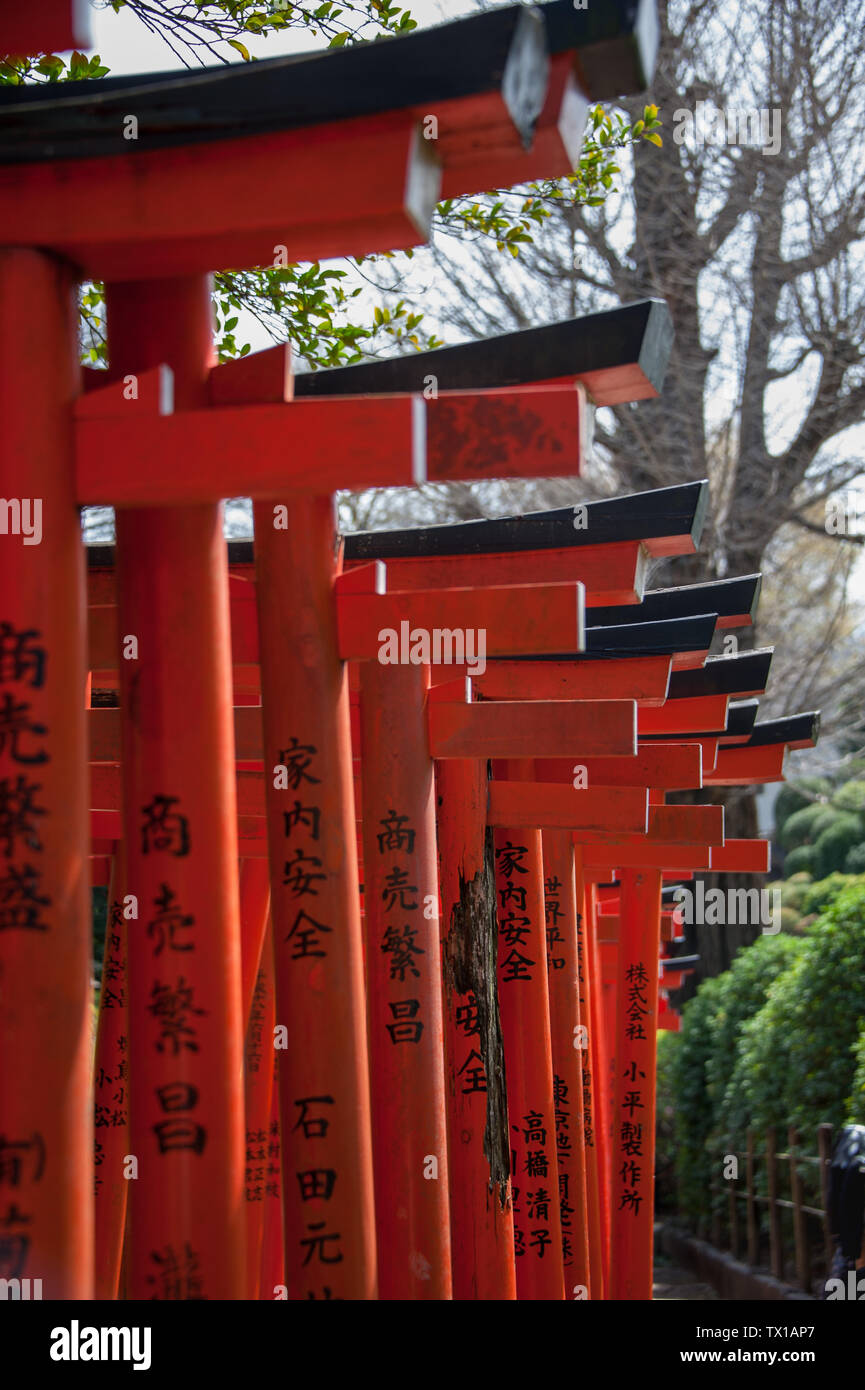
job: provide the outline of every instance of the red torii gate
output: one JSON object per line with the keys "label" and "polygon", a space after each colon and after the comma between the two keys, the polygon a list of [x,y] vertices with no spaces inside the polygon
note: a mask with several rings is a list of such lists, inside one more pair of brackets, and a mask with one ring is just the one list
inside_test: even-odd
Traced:
{"label": "red torii gate", "polygon": [[[521,677],[526,685],[531,685],[530,678],[533,673],[533,664],[494,661],[485,677],[488,691],[494,691],[498,672],[502,670],[511,672],[510,676],[506,676],[506,692],[511,695],[515,694],[514,681],[515,677]],[[354,632],[355,651],[359,653],[358,645],[363,646],[363,637],[357,635],[356,626],[351,620],[357,617],[357,611],[343,608],[343,629]],[[552,663],[540,665],[534,663],[535,669],[542,671],[549,670],[553,665],[559,673],[556,677],[557,684],[556,693],[560,695],[564,693],[562,685],[561,663]],[[648,745],[650,752],[649,756],[654,754],[656,763],[660,761],[657,755],[665,755],[669,757],[670,748],[666,746]],[[639,660],[632,660],[627,664],[633,669],[641,665],[658,667],[658,660],[654,658]],[[551,764],[548,759],[546,766],[553,772],[542,772],[542,775],[553,775],[562,770],[560,765],[554,759]],[[699,716],[704,713],[705,696],[702,701],[698,697],[698,704],[699,708],[695,716],[698,727],[705,721]],[[672,703],[685,713],[690,707],[690,702],[680,697],[679,699],[674,699]],[[596,760],[592,765],[592,779],[596,784],[601,768],[601,760]],[[594,662],[587,662],[582,668],[590,678],[593,670],[597,671],[600,663]],[[649,767],[644,767],[645,776],[650,776],[656,782],[661,780],[658,770],[651,771]],[[662,690],[666,689],[669,666],[669,659],[664,664],[664,683],[658,687]],[[743,670],[738,683],[740,687],[749,680],[755,682],[756,676],[746,677]],[[721,723],[723,723],[726,704],[726,698],[722,702],[718,716]],[[607,759],[607,765],[614,767],[622,765],[618,759]],[[551,793],[558,793],[564,791],[563,787],[556,786],[549,789]],[[401,597],[394,595],[394,602],[405,602],[406,596]],[[542,820],[542,814],[536,810],[534,819]],[[608,673],[615,669],[608,662],[606,668]],[[699,759],[700,745],[693,750]],[[440,600],[447,599],[447,593],[441,593]],[[563,769],[566,773],[570,772],[570,763]],[[650,632],[655,630],[647,623],[646,630]],[[363,572],[359,572],[357,577],[359,582],[363,577]],[[682,785],[690,785],[694,783],[687,780]],[[373,622],[371,630],[375,630],[377,623]],[[576,800],[580,800],[580,794],[576,794]],[[711,587],[712,586],[704,586],[704,590]],[[410,597],[420,597],[420,595],[413,595]],[[757,688],[750,685],[747,688]],[[687,753],[692,750],[682,750]],[[692,770],[691,776],[692,780],[694,775]],[[611,776],[608,771],[606,776]],[[657,703],[657,695],[654,702]],[[450,621],[454,621],[451,616]],[[579,664],[575,663],[579,668]]]}
{"label": "red torii gate", "polygon": [[[679,808],[652,807],[649,831],[627,786],[596,794],[585,824],[576,811],[581,793],[532,795],[511,777],[571,748],[627,758],[644,738],[673,734],[655,674],[634,672],[635,654],[659,643],[680,675],[702,666],[719,614],[710,606],[644,622],[603,621],[584,630],[587,656],[602,652],[656,692],[634,723],[634,696],[592,703],[469,703],[411,668],[386,684],[372,661],[375,613],[478,616],[500,635],[527,592],[478,589],[478,561],[462,596],[415,568],[411,596],[379,593],[376,573],[336,573],[330,491],[338,486],[577,471],[586,400],[562,375],[598,392],[618,361],[549,374],[547,386],[459,387],[428,403],[407,391],[390,399],[290,400],[282,351],[213,370],[206,269],[233,259],[255,260],[274,237],[289,257],[408,244],[435,198],[437,174],[416,133],[420,100],[442,121],[438,150],[448,194],[494,176],[501,183],[563,170],[578,142],[583,106],[572,73],[596,91],[608,37],[550,5],[550,66],[544,64],[544,18],[510,9],[460,25],[464,66],[439,98],[436,59],[454,44],[453,29],[403,42],[394,111],[365,108],[332,110],[313,99],[324,75],[375,73],[381,50],[258,65],[260,74],[227,74],[245,167],[229,167],[234,192],[214,210],[203,197],[233,148],[205,140],[193,149],[172,123],[170,84],[154,79],[141,104],[152,124],[132,159],[114,122],[125,98],[122,81],[81,94],[67,88],[41,110],[28,92],[0,105],[0,155],[18,168],[0,175],[6,245],[38,240],[52,252],[0,251],[3,310],[33,315],[26,363],[4,360],[5,460],[28,460],[55,513],[47,531],[58,558],[49,593],[31,562],[16,573],[12,622],[4,623],[4,676],[32,701],[28,737],[51,735],[51,756],[3,747],[13,763],[40,763],[42,807],[18,768],[15,789],[29,852],[26,912],[50,907],[74,925],[53,962],[25,949],[12,956],[23,999],[36,978],[53,1003],[66,999],[59,1059],[49,1063],[38,1043],[39,1016],[17,1035],[41,1057],[40,1079],[68,1088],[69,1103],[49,1133],[33,1130],[21,1163],[51,1295],[87,1296],[90,1255],[86,1183],[86,1023],[84,650],[75,503],[98,499],[131,509],[118,517],[119,721],[90,719],[96,753],[123,766],[123,834],[112,810],[95,809],[90,826],[119,844],[111,899],[150,916],[130,936],[129,1004],[140,1042],[132,1051],[132,1148],[159,1158],[131,1202],[128,1293],[163,1297],[174,1242],[190,1240],[179,1297],[244,1296],[263,1261],[241,1257],[249,1217],[240,1201],[241,1041],[267,914],[264,876],[250,867],[238,893],[237,858],[265,853],[257,786],[238,782],[238,762],[263,763],[277,965],[275,1019],[287,1005],[301,1040],[319,1031],[324,1006],[333,1044],[326,1057],[295,1046],[280,1067],[284,1172],[301,1183],[295,1205],[286,1203],[287,1282],[294,1292],[313,1253],[343,1296],[374,1296],[373,1169],[365,1061],[363,980],[346,657],[362,658],[360,727],[377,756],[364,758],[367,894],[393,888],[375,878],[378,814],[400,789],[411,801],[410,876],[425,900],[437,897],[431,759],[507,759],[470,831],[500,825],[500,865],[505,865],[509,827],[530,829],[531,932],[539,963],[546,956],[540,823],[551,814],[579,830],[586,865],[606,863],[591,835],[614,837],[617,866],[634,850],[635,928],[654,941],[661,858],[682,853],[667,839]],[[218,499],[241,491],[256,497],[257,624],[263,711],[232,707],[232,688],[254,695],[258,676],[236,669]],[[106,278],[112,353],[108,384],[77,394],[67,272],[54,257]],[[526,645],[569,660],[582,643],[571,555],[558,556],[563,584],[534,589],[550,606]],[[705,695],[679,698],[680,737],[751,742],[754,711]],[[557,1118],[550,1022],[529,1076],[513,1085],[528,1136]],[[632,537],[617,529],[621,577],[595,587],[595,605],[632,601],[642,594],[641,557],[662,531]],[[358,170],[351,224],[312,162],[325,152]],[[309,109],[273,115],[258,98],[287,70]],[[440,1197],[427,1233],[437,1245],[436,1294],[448,1296],[447,1225]],[[559,1203],[553,1203],[552,1257],[542,1280],[523,1275],[529,1297],[560,1285]],[[247,1116],[269,1118],[268,1087],[253,1081],[248,1037]],[[71,157],[93,180],[87,207],[56,166]],[[29,1135],[30,1098],[18,1087],[2,1114]],[[594,531],[580,558],[595,575],[611,550]],[[185,1000],[186,1027],[159,1032],[168,997]],[[275,155],[289,156],[290,177],[264,189],[263,172]],[[100,1051],[118,1055],[117,1017],[105,1018],[106,974]],[[114,1284],[120,1223],[113,1211],[105,1225]],[[253,1012],[266,1021],[270,1007],[265,959]],[[379,717],[394,731],[392,767],[382,766]],[[108,966],[122,970],[123,930],[110,930]],[[482,419],[484,447],[453,453],[454,433],[467,442]],[[18,395],[30,389],[40,412],[38,425],[26,422]],[[518,1011],[504,1031],[514,1057],[523,1045]],[[609,383],[610,399],[633,399],[634,377]],[[529,1018],[544,1026],[544,970]],[[302,221],[289,195],[309,182]],[[24,108],[35,118],[25,140],[14,126]],[[406,688],[412,720],[396,707],[397,684]],[[507,72],[519,66],[525,80],[518,101]],[[692,492],[687,548],[700,526]],[[433,1290],[432,1261],[411,1270]],[[431,1149],[446,1152],[441,1110]],[[212,100],[209,73],[197,85],[197,101]],[[291,422],[294,454],[286,460],[282,426]],[[205,1166],[195,1161],[219,1146],[225,1160]],[[74,116],[58,147],[56,116]],[[471,36],[490,40],[479,65]],[[568,873],[566,840],[551,841]],[[58,1183],[54,1166],[62,1153],[71,1162]],[[434,1016],[437,971],[431,970],[429,1004]],[[141,221],[140,188],[152,199]],[[531,439],[513,448],[515,428]],[[38,162],[48,144],[58,160]]]}
{"label": "red torii gate", "polygon": [[[9,678],[28,703],[32,732],[52,739],[38,785],[10,766],[27,845],[15,868],[37,918],[47,910],[67,928],[47,953],[40,931],[18,934],[6,962],[11,998],[32,999],[35,979],[51,1009],[6,1017],[42,1084],[68,1101],[48,1118],[39,1118],[35,1086],[4,1081],[3,1124],[29,1145],[19,1192],[30,1228],[20,1234],[20,1273],[37,1267],[49,1296],[87,1297],[92,1287],[91,1206],[86,1198],[89,1155],[87,852],[83,597],[77,505],[99,486],[98,462],[115,449],[99,501],[128,502],[136,437],[175,451],[192,441],[214,449],[240,408],[267,458],[276,424],[263,407],[212,406],[208,271],[217,265],[269,263],[278,245],[289,260],[404,246],[417,240],[439,192],[565,172],[576,154],[586,105],[576,88],[567,41],[548,63],[545,21],[516,7],[454,29],[394,41],[396,110],[377,112],[379,47],[187,78],[202,112],[218,100],[229,114],[191,134],[172,114],[176,78],[137,81],[138,140],[124,140],[125,81],[64,85],[51,95],[20,88],[0,100],[0,300],[4,316],[27,327],[2,360],[3,486],[14,495],[24,474],[46,506],[44,542],[53,559],[50,585],[34,550],[1,562],[8,607]],[[191,1176],[207,1142],[228,1155],[209,1183],[166,1183],[157,1202],[138,1196],[131,1209],[130,1293],[146,1297],[159,1290],[171,1239],[194,1233],[193,1260],[183,1277],[187,1296],[235,1296],[242,1291],[240,962],[227,582],[217,499],[239,491],[216,466],[211,489],[193,483],[172,493],[169,477],[136,495],[146,505],[117,517],[120,627],[139,644],[122,663],[126,845],[124,884],[151,917],[152,939],[130,936],[132,1009],[142,1019],[165,986],[153,956],[186,948],[184,987],[195,999],[203,1050],[174,1068],[157,1056],[132,1091],[132,1148]],[[79,392],[71,292],[77,275],[104,278],[112,346],[109,382],[145,379],[136,405],[118,417],[121,390],[110,386],[74,406]],[[418,477],[420,406],[407,401],[372,409],[342,416],[357,438],[351,468],[338,481],[393,481],[389,467],[364,469],[362,419],[378,418],[379,436],[400,446],[399,478]],[[327,111],[327,78],[355,73],[355,105]],[[288,69],[304,113],[274,106],[272,83]],[[440,119],[435,156],[417,133],[418,99]],[[370,1202],[362,1198],[355,1210],[357,1239],[368,1248]],[[320,493],[336,484],[300,459],[295,468]],[[196,951],[189,931],[207,919],[211,952]],[[171,369],[178,412],[166,414],[164,363]],[[360,981],[359,937],[355,929],[349,977]],[[262,490],[279,490],[292,470],[262,479]],[[344,171],[337,197],[326,169],[335,163]],[[369,1294],[374,1276],[368,1255],[360,1279]],[[326,659],[328,633],[318,628],[312,635]],[[152,506],[169,498],[198,504],[171,509]],[[168,473],[183,477],[174,451]]]}

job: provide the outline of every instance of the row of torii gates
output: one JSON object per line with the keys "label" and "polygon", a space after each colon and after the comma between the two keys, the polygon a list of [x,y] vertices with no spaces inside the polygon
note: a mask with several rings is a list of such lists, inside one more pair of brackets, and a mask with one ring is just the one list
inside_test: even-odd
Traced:
{"label": "row of torii gates", "polygon": [[[641,1299],[651,1297],[656,1029],[678,1024],[666,998],[690,962],[660,959],[677,932],[663,889],[702,870],[766,873],[767,844],[725,840],[721,806],[666,805],[669,792],[781,780],[784,749],[814,742],[816,715],[754,723],[772,653],[709,658],[714,632],[752,623],[759,576],[645,592],[648,562],[696,552],[708,498],[704,482],[502,520],[336,537],[333,491],[441,480],[578,475],[591,407],[657,396],[672,342],[667,307],[654,300],[461,347],[294,378],[283,347],[214,367],[208,271],[269,263],[277,246],[297,260],[404,247],[423,240],[436,199],[568,172],[579,153],[587,102],[645,89],[655,56],[651,4],[517,6],[368,47],[190,74],[0,90],[0,467],[4,494],[42,499],[42,544],[2,535],[0,785],[0,1276],[43,1280],[43,1297],[78,1299]],[[78,369],[73,290],[84,277],[106,281],[110,371]],[[96,1045],[91,1002],[90,884],[110,885]],[[51,4],[16,15],[24,51],[61,46],[50,28],[70,7]],[[117,507],[116,547],[83,547],[77,508],[93,502]],[[255,543],[223,541],[222,499],[253,496]],[[483,661],[457,647],[483,633]],[[439,121],[434,143],[419,134],[428,113]]]}

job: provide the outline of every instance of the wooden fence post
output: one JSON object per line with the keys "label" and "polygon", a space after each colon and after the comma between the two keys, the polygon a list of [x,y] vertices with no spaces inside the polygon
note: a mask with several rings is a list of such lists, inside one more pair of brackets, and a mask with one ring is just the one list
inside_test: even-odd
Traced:
{"label": "wooden fence post", "polygon": [[746,1145],[746,1170],[747,1192],[746,1220],[747,1226],[747,1260],[749,1265],[753,1267],[759,1263],[759,1220],[757,1206],[755,1198],[755,1161],[753,1132],[748,1129]]}
{"label": "wooden fence post", "polygon": [[738,1179],[730,1180],[728,1199],[729,1203],[730,1249],[734,1259],[738,1259],[740,1246],[739,1239],[738,1200],[737,1183]]}
{"label": "wooden fence post", "polygon": [[770,1266],[773,1276],[783,1280],[784,1264],[780,1210],[777,1205],[778,1187],[775,1128],[769,1128],[766,1132],[766,1153],[768,1184],[768,1203],[770,1254]]}
{"label": "wooden fence post", "polygon": [[834,1254],[834,1243],[830,1226],[829,1213],[829,1166],[831,1161],[832,1141],[832,1126],[829,1122],[818,1125],[817,1134],[818,1153],[820,1160],[820,1187],[823,1212],[822,1224],[827,1277],[831,1273]]}
{"label": "wooden fence post", "polygon": [[788,1131],[789,1160],[795,1255],[796,1273],[801,1289],[810,1292],[810,1277],[808,1255],[808,1247],[805,1214],[802,1209],[803,1203],[803,1188],[801,1176],[796,1158],[796,1151],[798,1144],[798,1132],[794,1126],[790,1126]]}

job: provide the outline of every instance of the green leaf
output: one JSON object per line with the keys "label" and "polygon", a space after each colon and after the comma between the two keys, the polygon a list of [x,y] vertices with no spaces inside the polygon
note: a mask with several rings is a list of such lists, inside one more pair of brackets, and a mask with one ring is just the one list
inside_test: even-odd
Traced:
{"label": "green leaf", "polygon": [[233,48],[240,53],[244,60],[248,62],[252,60],[249,51],[243,43],[236,39],[230,39],[226,42]]}

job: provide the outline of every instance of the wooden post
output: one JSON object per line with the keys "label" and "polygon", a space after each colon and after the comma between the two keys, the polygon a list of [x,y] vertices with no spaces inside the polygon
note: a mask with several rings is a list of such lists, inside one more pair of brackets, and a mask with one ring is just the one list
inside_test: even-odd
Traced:
{"label": "wooden post", "polygon": [[740,1247],[739,1238],[739,1229],[737,1179],[730,1179],[728,1196],[729,1210],[730,1249],[734,1258],[738,1260]]}
{"label": "wooden post", "polygon": [[124,1174],[125,1158],[129,1152],[128,1087],[129,1066],[126,951],[127,925],[124,916],[125,872],[124,847],[121,841],[113,858],[107,905],[107,914],[94,1068],[94,1098],[95,1298],[102,1300],[117,1299],[124,1239],[129,1182]]}
{"label": "wooden post", "polygon": [[589,1297],[590,1278],[583,1094],[583,1060],[588,1050],[588,1027],[580,1011],[580,979],[574,851],[571,834],[566,830],[545,830],[542,834],[548,976],[554,1084],[556,1142],[566,1298]]}
{"label": "wooden post", "polygon": [[826,1275],[830,1275],[834,1256],[834,1243],[829,1221],[829,1172],[832,1148],[832,1124],[823,1122],[817,1129],[817,1143],[820,1162],[820,1188],[823,1213],[822,1226],[826,1267]]}
{"label": "wooden post", "polygon": [[240,861],[239,876],[241,942],[241,982],[242,1016],[245,1031],[248,1027],[254,992],[258,985],[258,980],[269,916],[270,894],[270,883],[267,858],[246,858]]}
{"label": "wooden post", "polygon": [[581,1054],[583,1094],[584,1140],[586,1163],[586,1196],[588,1213],[589,1269],[589,1298],[595,1300],[604,1299],[606,1284],[606,1263],[603,1236],[599,1136],[600,1116],[593,1036],[595,1030],[593,1000],[600,983],[593,974],[590,945],[592,933],[591,918],[594,912],[592,891],[583,874],[582,852],[578,844],[575,848],[575,894],[577,906],[577,941],[580,993],[579,998],[580,1018],[585,1018],[589,1034],[589,1047]]}
{"label": "wooden post", "polygon": [[617,1077],[611,1247],[611,1297],[631,1299],[651,1299],[653,1254],[657,988],[660,944],[660,870],[649,869],[622,870],[620,922],[621,980],[618,1015],[616,1063]]}
{"label": "wooden post", "polygon": [[784,1279],[784,1260],[780,1209],[777,1204],[778,1194],[778,1181],[776,1151],[776,1139],[774,1127],[766,1130],[766,1154],[768,1189],[768,1209],[770,1256],[770,1269],[775,1278]]}
{"label": "wooden post", "polygon": [[5,329],[0,347],[0,477],[6,534],[0,536],[0,680],[2,703],[0,730],[0,1051],[6,1060],[0,1080],[0,1221],[3,1233],[0,1278],[40,1280],[43,1299],[90,1299],[93,1294],[93,1127],[91,1077],[91,935],[85,717],[85,603],[80,525],[74,494],[72,413],[79,377],[73,278],[67,268],[38,250],[0,250],[0,312]]}
{"label": "wooden post", "polygon": [[[498,924],[498,973],[513,1158],[515,1255],[518,1298],[563,1300],[564,1284],[555,1130],[555,1110],[545,938],[541,831],[503,828],[495,832],[496,880]],[[519,776],[519,763],[494,764],[494,774]]]}
{"label": "wooden post", "polygon": [[438,762],[435,770],[442,915],[441,928],[444,996],[453,1286],[454,1299],[503,1300],[516,1299],[513,1211],[509,1174],[510,1151],[506,1081],[496,973],[497,947],[495,885],[492,857],[492,834],[487,833],[488,774],[485,760],[452,759]]}
{"label": "wooden post", "polygon": [[[147,509],[117,514],[117,566],[124,812],[128,889],[137,902],[138,922],[129,930],[131,1151],[141,1166],[130,1194],[129,1295],[135,1299],[243,1298],[245,1285],[243,1183],[243,1055],[236,796],[227,569],[221,505],[204,504],[171,510]],[[178,407],[194,409],[205,404],[212,351],[210,285],[206,276],[178,280],[109,284],[106,291],[112,381],[131,411],[139,374],[166,362],[173,370]]]}
{"label": "wooden post", "polygon": [[597,1153],[596,1170],[599,1234],[604,1298],[612,1297],[611,1290],[611,1146],[614,1121],[615,1076],[611,1074],[611,1052],[606,1017],[601,961],[597,938],[597,905],[595,887],[594,882],[586,887],[586,942],[587,972],[592,982],[590,990],[590,1042],[592,1078],[594,1097],[594,1134]]}
{"label": "wooden post", "polygon": [[795,1126],[790,1126],[788,1130],[789,1160],[796,1272],[799,1287],[810,1294],[811,1286],[806,1221],[806,1217],[803,1208],[803,1186],[796,1155],[799,1139]]}
{"label": "wooden post", "polygon": [[259,1298],[264,1301],[275,1299],[284,1294],[287,1298],[287,1287],[284,1281],[284,1253],[281,1165],[281,1148],[279,1110],[279,1052],[274,1052],[271,1106],[268,1131],[268,1167],[275,1166],[278,1172],[267,1185],[265,1191],[263,1231],[259,1285]]}
{"label": "wooden post", "polygon": [[719,1181],[717,1174],[713,1172],[710,1184],[711,1230],[712,1244],[721,1249],[723,1237],[722,1212],[722,1198]]}
{"label": "wooden post", "polygon": [[267,932],[261,963],[257,973],[246,1034],[244,1063],[246,1168],[245,1173],[246,1254],[247,1266],[246,1299],[258,1299],[261,1272],[264,1224],[268,1194],[279,1181],[279,1168],[271,1153],[269,1130],[272,1106],[275,1007],[272,950],[272,934]]}
{"label": "wooden post", "polygon": [[749,1129],[747,1133],[746,1162],[747,1194],[746,1216],[747,1228],[747,1258],[749,1266],[754,1267],[759,1263],[759,1216],[756,1202],[754,1140],[753,1132]]}
{"label": "wooden post", "polygon": [[323,1297],[370,1299],[376,1296],[371,1127],[356,839],[346,667],[338,655],[334,587],[336,571],[332,498],[319,496],[287,503],[257,503],[254,509],[264,737],[264,759],[276,980],[279,1062],[286,1278],[289,1298]]}
{"label": "wooden post", "polygon": [[384,1299],[448,1300],[452,1292],[438,884],[432,763],[424,735],[428,666],[385,665],[371,659],[361,665],[361,751],[363,798],[364,891],[376,1208],[380,1296]]}

